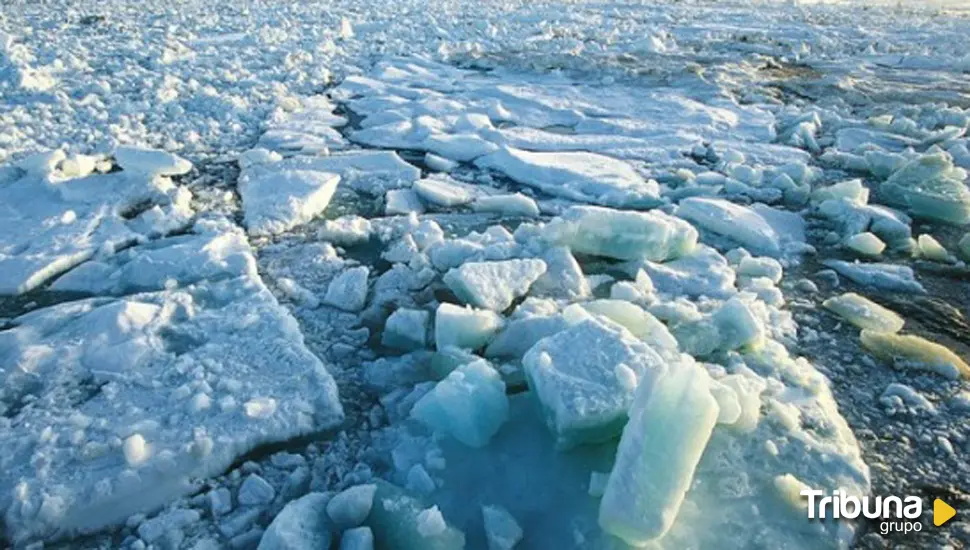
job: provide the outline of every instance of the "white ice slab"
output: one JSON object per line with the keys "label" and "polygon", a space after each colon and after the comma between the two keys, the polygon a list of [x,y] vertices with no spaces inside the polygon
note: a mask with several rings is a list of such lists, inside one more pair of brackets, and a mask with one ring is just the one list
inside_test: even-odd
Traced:
{"label": "white ice slab", "polygon": [[277,442],[331,427],[343,419],[334,381],[320,361],[308,351],[296,321],[279,304],[259,279],[250,274],[214,282],[204,281],[181,290],[135,295],[122,300],[92,299],[40,309],[13,320],[14,328],[0,333],[0,363],[12,367],[2,373],[2,401],[6,420],[0,427],[0,439],[7,442],[0,456],[0,505],[5,511],[7,534],[14,540],[91,531],[120,523],[134,513],[149,511],[198,488],[199,481],[224,471],[238,457],[263,444]]}
{"label": "white ice slab", "polygon": [[756,253],[777,257],[781,255],[783,239],[772,225],[761,215],[751,208],[720,199],[696,197],[683,200],[676,211],[677,215],[694,223],[705,229],[721,235],[729,237]]}
{"label": "white ice slab", "polygon": [[[340,176],[329,172],[306,170],[268,170],[262,165],[256,165],[253,170],[244,171],[239,179],[238,187],[243,203],[245,224],[250,235],[259,236],[267,236],[282,233],[311,220],[325,210],[333,196],[340,181]],[[278,166],[283,163],[278,163],[269,166]]]}
{"label": "white ice slab", "polygon": [[[118,249],[136,242],[147,240],[147,236],[130,225],[138,220],[127,221],[137,210],[148,209],[153,205],[171,205],[183,189],[175,185],[168,178],[150,175],[151,170],[171,171],[177,169],[163,162],[141,159],[142,152],[134,156],[145,162],[141,164],[132,159],[130,165],[147,171],[133,170],[55,181],[43,176],[28,174],[0,187],[0,294],[20,294],[37,288],[56,276],[95,256],[106,257]],[[144,152],[150,157],[167,154],[159,152]],[[143,229],[153,231],[154,224]]]}
{"label": "white ice slab", "polygon": [[554,153],[532,152],[507,147],[474,161],[477,166],[495,170],[522,184],[534,187],[552,195],[579,201],[612,206],[640,206],[656,204],[659,194],[658,183],[643,178],[627,162],[588,152],[558,152]]}
{"label": "white ice slab", "polygon": [[442,280],[463,302],[476,307],[501,312],[508,308],[515,298],[525,295],[531,286],[546,270],[546,265],[542,260],[532,259],[517,259],[497,262],[469,262],[447,272]]}

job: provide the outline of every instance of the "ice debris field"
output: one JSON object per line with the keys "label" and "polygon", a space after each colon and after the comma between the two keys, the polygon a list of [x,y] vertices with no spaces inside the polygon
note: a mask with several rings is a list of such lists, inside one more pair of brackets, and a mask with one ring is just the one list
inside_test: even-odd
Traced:
{"label": "ice debris field", "polygon": [[900,536],[863,521],[808,521],[804,488],[853,495],[911,495],[969,506],[970,322],[970,137],[970,14],[960,2],[528,2],[225,2],[11,0],[0,6],[0,541],[14,548],[345,550],[394,549],[883,548],[900,544],[956,548],[970,544],[966,516],[937,529],[924,503],[923,531]]}

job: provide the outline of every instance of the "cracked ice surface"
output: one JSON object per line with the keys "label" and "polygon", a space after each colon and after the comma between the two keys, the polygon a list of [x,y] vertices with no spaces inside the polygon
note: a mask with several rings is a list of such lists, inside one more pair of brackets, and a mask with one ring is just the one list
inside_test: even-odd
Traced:
{"label": "cracked ice surface", "polygon": [[[642,5],[457,3],[445,0],[432,9],[419,2],[272,5],[182,2],[178,7],[108,2],[104,16],[18,5],[1,18],[0,75],[5,77],[0,123],[0,165],[0,293],[21,293],[0,320],[1,436],[12,444],[0,456],[4,534],[20,543],[117,526],[100,547],[271,548],[327,544],[429,548],[470,547],[621,548],[651,540],[659,548],[848,546],[860,524],[806,523],[798,487],[865,494],[908,470],[947,483],[877,448],[901,433],[926,448],[925,426],[906,418],[915,403],[936,426],[965,410],[957,378],[967,372],[964,359],[915,331],[908,317],[929,302],[900,301],[901,317],[874,301],[937,296],[940,286],[923,264],[959,275],[967,246],[935,222],[966,222],[968,155],[965,63],[951,46],[966,36],[966,20],[901,8],[894,10],[692,2]],[[966,432],[955,422],[945,438],[932,428],[941,452],[918,455],[935,466],[957,457]],[[148,142],[203,162],[197,174],[184,159],[159,151],[118,146]],[[833,327],[816,307],[823,302],[851,322]],[[337,434],[298,439],[336,425],[344,408],[351,421]],[[875,462],[873,488],[860,446],[845,414]],[[896,415],[872,415],[858,388]],[[246,454],[267,442],[286,447],[270,457]],[[859,292],[859,300],[822,301],[847,291]],[[949,333],[959,338],[963,318],[953,313]],[[28,157],[26,151],[64,145],[65,150]],[[878,248],[878,262],[850,260]],[[884,369],[865,353],[908,369]]]}

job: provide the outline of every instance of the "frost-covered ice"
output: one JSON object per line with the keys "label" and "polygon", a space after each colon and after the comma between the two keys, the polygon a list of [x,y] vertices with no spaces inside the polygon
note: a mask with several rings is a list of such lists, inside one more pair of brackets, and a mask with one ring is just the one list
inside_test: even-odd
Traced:
{"label": "frost-covered ice", "polygon": [[243,201],[246,227],[251,235],[261,236],[278,234],[310,220],[324,211],[334,194],[340,179],[339,175],[320,171],[298,170],[285,170],[275,171],[261,169],[243,173],[239,179],[239,191]]}
{"label": "frost-covered ice", "polygon": [[78,177],[62,177],[58,171],[58,162],[42,173],[18,171],[19,176],[0,187],[0,234],[0,294],[20,294],[34,289],[83,262],[96,256],[107,257],[117,250],[148,239],[155,224],[140,224],[157,213],[159,223],[168,222],[171,231],[183,227],[191,216],[190,193],[167,177],[153,174],[149,169],[85,175]]}
{"label": "frost-covered ice", "polygon": [[554,436],[558,447],[564,449],[586,442],[601,442],[616,436],[626,422],[626,412],[632,401],[635,389],[641,380],[665,369],[665,364],[658,354],[619,325],[593,319],[589,319],[557,334],[540,340],[528,352],[522,360],[529,384],[543,410],[543,415]]}
{"label": "frost-covered ice", "polygon": [[[241,274],[230,271],[176,290],[165,290],[115,299],[89,299],[36,310],[13,320],[13,328],[0,333],[0,355],[10,368],[4,372],[3,407],[9,421],[2,426],[8,447],[2,458],[7,529],[14,540],[95,530],[112,525],[137,512],[148,512],[197,487],[198,480],[221,472],[239,456],[259,446],[326,429],[343,419],[333,380],[321,362],[307,350],[295,320],[278,303],[251,269]],[[162,422],[156,411],[163,408],[171,411]],[[32,428],[40,423],[51,428],[43,434]],[[254,264],[251,255],[240,262],[244,267]]]}
{"label": "frost-covered ice", "polygon": [[[615,6],[539,1],[520,6],[445,0],[430,10],[421,2],[314,4],[161,3],[150,10],[113,1],[82,8],[57,0],[40,6],[13,4],[0,21],[0,399],[2,532],[18,547],[32,542],[124,548],[415,548],[623,548],[649,540],[659,548],[883,546],[894,542],[863,522],[805,522],[802,487],[862,496],[875,488],[965,486],[966,472],[953,466],[968,435],[958,417],[966,411],[960,281],[970,249],[958,226],[968,221],[966,56],[953,47],[969,34],[965,13],[855,3],[673,2]],[[939,546],[962,547],[962,529],[914,534]],[[337,377],[350,421],[343,425],[330,370]],[[73,533],[115,528],[79,542]],[[860,449],[850,425],[871,443]]]}
{"label": "frost-covered ice", "polygon": [[464,302],[475,307],[501,312],[509,308],[515,298],[525,295],[533,283],[546,272],[546,264],[541,260],[530,259],[526,260],[517,259],[498,262],[469,262],[448,271],[443,279],[446,285]]}
{"label": "frost-covered ice", "polygon": [[553,153],[531,152],[508,147],[476,160],[476,166],[496,170],[522,184],[532,186],[551,194],[579,201],[614,206],[654,205],[658,197],[659,189],[656,181],[646,181],[627,164],[613,158],[588,152],[567,152]]}

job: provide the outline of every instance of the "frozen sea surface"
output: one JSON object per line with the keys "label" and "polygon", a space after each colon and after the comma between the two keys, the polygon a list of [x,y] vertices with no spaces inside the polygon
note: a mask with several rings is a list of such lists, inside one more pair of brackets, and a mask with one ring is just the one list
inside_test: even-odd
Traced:
{"label": "frozen sea surface", "polygon": [[[970,56],[957,46],[970,34],[970,13],[962,2],[657,2],[371,2],[193,2],[8,2],[0,12],[0,435],[0,533],[13,547],[114,548],[630,548],[967,546],[970,527],[959,516],[941,529],[929,525],[932,498],[970,506],[968,409],[970,166]],[[914,494],[924,499],[924,529],[911,535],[879,534],[878,523],[807,521],[802,487],[861,495]]]}

